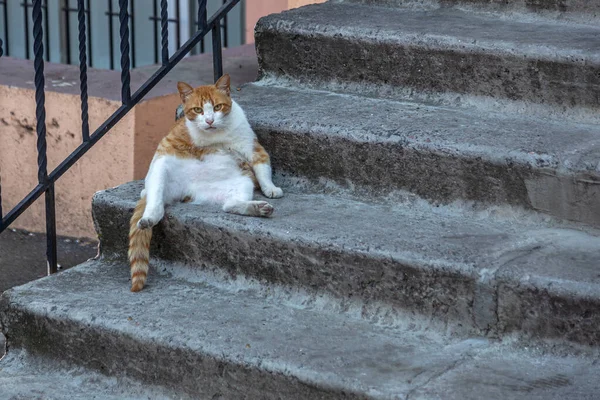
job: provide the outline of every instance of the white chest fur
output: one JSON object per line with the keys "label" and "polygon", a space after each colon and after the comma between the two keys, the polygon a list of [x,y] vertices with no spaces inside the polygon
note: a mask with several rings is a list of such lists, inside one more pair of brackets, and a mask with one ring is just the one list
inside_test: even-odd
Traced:
{"label": "white chest fur", "polygon": [[190,159],[182,159],[172,156],[166,156],[165,165],[169,181],[176,181],[181,185],[192,185],[204,183],[214,183],[227,180],[234,177],[241,175],[241,171],[235,158],[230,154],[224,152],[220,153],[206,155],[202,160]]}
{"label": "white chest fur", "polygon": [[[186,119],[185,124],[194,145],[200,148],[210,147],[221,149],[216,153],[208,154],[199,159],[173,155],[158,155],[153,159],[145,181],[145,189],[141,195],[147,199],[146,208],[138,226],[147,228],[154,225],[163,217],[165,205],[189,199],[195,203],[215,202],[222,204],[224,211],[237,214],[257,216],[270,216],[274,208],[265,201],[252,201],[254,189],[254,182],[240,167],[240,159],[251,163],[256,137],[239,105],[233,102],[231,111],[226,119],[219,121],[215,118],[215,129],[204,129],[199,122]],[[269,161],[251,166],[265,197],[282,197],[283,192],[272,183]]]}
{"label": "white chest fur", "polygon": [[[146,180],[146,188],[160,184],[163,188],[163,198],[167,204],[179,201],[187,197],[191,198],[194,203],[213,202],[223,202],[226,198],[235,194],[238,190],[251,191],[252,182],[250,178],[243,175],[235,156],[229,152],[223,151],[218,153],[206,155],[202,160],[192,159],[183,159],[173,156],[165,156],[154,161]],[[156,175],[152,169],[159,168],[161,173]],[[159,174],[163,179],[153,179]]]}

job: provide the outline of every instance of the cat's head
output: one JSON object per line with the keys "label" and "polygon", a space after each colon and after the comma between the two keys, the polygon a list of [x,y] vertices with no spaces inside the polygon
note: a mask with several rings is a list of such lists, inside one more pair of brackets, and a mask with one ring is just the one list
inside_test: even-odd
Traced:
{"label": "cat's head", "polygon": [[186,119],[195,124],[197,128],[208,133],[215,132],[227,125],[227,121],[232,105],[232,101],[230,95],[230,78],[228,74],[224,74],[214,85],[205,85],[194,89],[189,84],[182,82],[177,82],[178,89],[183,105],[183,109]]}

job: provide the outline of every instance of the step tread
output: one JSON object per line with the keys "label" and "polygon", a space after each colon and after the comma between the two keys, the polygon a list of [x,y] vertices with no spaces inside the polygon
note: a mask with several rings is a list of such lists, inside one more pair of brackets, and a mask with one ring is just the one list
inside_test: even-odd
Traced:
{"label": "step tread", "polygon": [[566,120],[550,120],[518,114],[493,113],[477,110],[373,98],[298,88],[273,86],[264,83],[247,85],[235,92],[236,100],[244,109],[255,130],[263,127],[284,132],[289,131],[338,137],[361,142],[392,143],[445,155],[456,155],[468,158],[480,157],[498,164],[524,163],[536,168],[551,169],[561,173],[586,171],[597,174],[600,170],[600,132],[596,125],[579,123]]}
{"label": "step tread", "polygon": [[[111,332],[115,349],[122,345],[132,347],[131,341],[169,349],[169,354],[185,354],[190,351],[225,363],[264,371],[271,376],[280,374],[332,391],[360,394],[373,398],[438,398],[455,399],[481,398],[481,391],[464,393],[474,387],[484,390],[494,398],[521,398],[525,390],[528,398],[558,398],[576,392],[586,399],[597,384],[598,365],[592,365],[592,359],[538,354],[481,339],[454,339],[417,327],[394,328],[376,325],[341,314],[320,311],[303,304],[288,305],[255,289],[235,287],[216,287],[200,280],[195,282],[158,275],[144,291],[134,295],[128,291],[128,272],[125,263],[91,261],[72,269],[10,290],[4,294],[5,304],[19,315],[34,314],[43,320],[70,321],[73,325],[61,323],[65,330]],[[70,351],[78,352],[81,345],[93,352],[87,357],[104,358],[94,352],[94,343],[73,344]],[[113,359],[107,362],[127,364],[128,360]],[[160,363],[160,359],[150,356],[151,362]],[[145,366],[137,365],[132,367],[143,370]],[[119,358],[118,350],[111,355]]]}
{"label": "step tread", "polygon": [[417,2],[413,0],[338,0],[338,2],[352,3],[388,7],[410,7],[424,9],[424,8],[457,7],[467,8],[471,11],[484,12],[496,12],[500,15],[511,16],[516,12],[523,13],[530,17],[534,17],[536,13],[564,21],[567,17],[576,21],[588,23],[598,16],[598,12],[600,9],[600,2],[596,0],[546,0],[542,1],[522,0],[421,0]]}
{"label": "step tread", "polygon": [[180,399],[184,398],[181,394],[156,386],[121,377],[109,377],[92,370],[70,364],[63,361],[33,356],[24,350],[16,349],[10,351],[0,362],[0,397],[4,399],[19,400],[17,399],[72,400],[85,400],[94,399],[103,400]]}
{"label": "step tread", "polygon": [[[319,249],[335,249],[346,253],[383,260],[391,260],[425,270],[439,270],[452,271],[473,280],[495,276],[512,283],[528,282],[545,289],[562,290],[597,299],[600,295],[600,275],[597,262],[600,239],[598,230],[577,230],[573,224],[564,224],[538,216],[511,210],[498,209],[496,217],[492,211],[472,212],[455,206],[435,207],[421,201],[411,204],[380,204],[317,193],[297,193],[298,188],[290,187],[282,199],[269,200],[275,207],[274,218],[260,219],[226,214],[217,207],[177,204],[166,209],[167,218],[177,219],[184,225],[210,225],[224,230],[248,234]],[[133,182],[103,192],[102,201],[132,209],[143,186],[140,182]]]}
{"label": "step tread", "polygon": [[452,48],[463,52],[488,50],[528,56],[535,58],[559,59],[576,63],[592,62],[596,63],[600,62],[600,55],[597,50],[600,45],[600,28],[592,25],[568,24],[560,23],[555,20],[523,19],[501,19],[493,15],[477,14],[450,7],[425,10],[379,7],[348,3],[327,2],[322,4],[300,8],[264,17],[260,22],[261,29],[273,29],[311,35],[333,35],[359,38],[363,40],[405,42],[421,46]]}

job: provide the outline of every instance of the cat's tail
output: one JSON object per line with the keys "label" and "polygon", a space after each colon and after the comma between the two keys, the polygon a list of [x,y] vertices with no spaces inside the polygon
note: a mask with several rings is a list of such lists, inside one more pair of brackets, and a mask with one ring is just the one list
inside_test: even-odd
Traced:
{"label": "cat's tail", "polygon": [[152,234],[152,228],[144,229],[139,229],[137,225],[138,221],[142,218],[146,205],[146,198],[144,195],[138,202],[136,206],[132,217],[130,221],[129,242],[128,258],[130,263],[131,281],[132,281],[131,292],[137,292],[142,290],[146,282],[149,266],[149,251]]}

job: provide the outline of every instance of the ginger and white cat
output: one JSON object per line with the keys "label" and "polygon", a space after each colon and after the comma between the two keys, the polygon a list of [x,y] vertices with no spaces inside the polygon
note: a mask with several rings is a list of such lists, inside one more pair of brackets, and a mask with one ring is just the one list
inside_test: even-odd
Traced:
{"label": "ginger and white cat", "polygon": [[243,215],[267,217],[273,213],[273,207],[267,201],[253,201],[254,189],[259,187],[267,198],[278,198],[283,196],[282,190],[273,184],[269,155],[259,143],[241,108],[230,96],[230,78],[226,73],[213,85],[202,86],[195,89],[182,81],[177,84],[183,105],[185,117],[178,120],[158,146],[145,180],[145,186],[130,222],[129,243],[129,258],[132,282],[131,291],[136,292],[144,287],[148,273],[150,241],[153,227],[163,218],[166,205],[178,202],[190,202],[194,204],[213,203],[221,204],[225,212]]}

